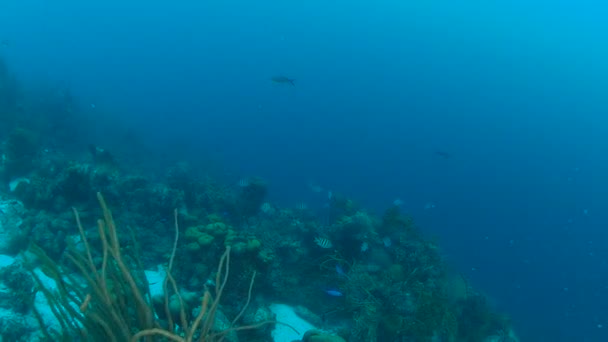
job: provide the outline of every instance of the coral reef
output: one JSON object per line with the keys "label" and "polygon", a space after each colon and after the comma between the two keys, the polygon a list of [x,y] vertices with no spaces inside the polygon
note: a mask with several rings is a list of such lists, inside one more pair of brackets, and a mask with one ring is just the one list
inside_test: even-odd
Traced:
{"label": "coral reef", "polygon": [[[59,327],[44,325],[49,336],[71,336],[85,329],[94,340],[124,341],[141,339],[187,341],[205,336],[228,340],[267,340],[275,323],[270,303],[287,303],[319,329],[300,336],[303,341],[447,341],[484,342],[492,340],[516,341],[510,321],[489,305],[486,298],[455,273],[443,259],[438,245],[424,237],[411,218],[401,213],[398,206],[391,206],[380,216],[374,215],[346,196],[334,192],[322,214],[305,206],[289,208],[267,201],[268,183],[253,176],[231,185],[224,184],[189,163],[178,161],[163,169],[155,168],[153,172],[134,167],[129,158],[121,158],[121,151],[77,139],[87,129],[77,118],[79,105],[67,90],[58,95],[46,94],[41,102],[24,97],[0,60],[0,93],[0,146],[2,157],[0,168],[0,253],[13,256],[36,255],[44,273],[59,285],[55,290],[44,286],[42,276],[31,269],[40,291],[33,295],[23,269],[16,265],[0,270],[0,279],[10,291],[2,300],[23,315],[33,310],[32,298],[44,293],[57,316]],[[14,341],[30,340],[31,325],[3,328],[11,322],[0,321],[2,339]],[[148,282],[144,274],[162,264],[165,276],[158,282]],[[106,205],[95,194],[102,192],[122,228],[117,229]],[[147,290],[160,284],[161,292],[153,295]],[[78,223],[74,225],[72,207],[78,215]],[[254,278],[257,296],[251,295]],[[49,134],[49,126],[62,134]],[[142,150],[135,153],[155,158]]]}

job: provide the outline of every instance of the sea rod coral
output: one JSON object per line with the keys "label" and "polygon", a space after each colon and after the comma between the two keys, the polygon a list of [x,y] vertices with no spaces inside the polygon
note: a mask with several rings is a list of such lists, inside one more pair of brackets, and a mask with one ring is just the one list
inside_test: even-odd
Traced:
{"label": "sea rod coral", "polygon": [[[228,340],[229,335],[241,330],[253,329],[276,322],[269,320],[246,326],[236,325],[249,305],[256,272],[251,277],[246,303],[227,329],[217,330],[215,320],[230,271],[230,246],[226,249],[219,262],[214,294],[206,287],[203,293],[199,313],[194,317],[188,317],[179,289],[171,273],[179,235],[178,216],[175,211],[175,238],[172,252],[163,285],[164,293],[164,308],[168,323],[160,321],[151,300],[149,289],[141,270],[131,266],[122,254],[117,232],[117,227],[102,195],[98,192],[97,197],[103,212],[103,218],[97,221],[102,244],[102,259],[100,268],[94,261],[91,246],[83,228],[78,212],[74,208],[74,213],[84,248],[81,252],[73,246],[66,256],[78,270],[78,275],[85,280],[85,284],[66,272],[63,268],[46,256],[40,248],[32,245],[31,250],[42,263],[46,274],[55,280],[59,293],[54,293],[44,285],[39,276],[32,272],[34,278],[45,295],[53,312],[62,327],[61,333],[45,328],[41,319],[39,319],[48,340],[60,338],[64,341],[86,341],[135,342],[139,341],[214,342]],[[169,305],[170,291],[177,295],[180,305],[179,324],[172,321]]]}

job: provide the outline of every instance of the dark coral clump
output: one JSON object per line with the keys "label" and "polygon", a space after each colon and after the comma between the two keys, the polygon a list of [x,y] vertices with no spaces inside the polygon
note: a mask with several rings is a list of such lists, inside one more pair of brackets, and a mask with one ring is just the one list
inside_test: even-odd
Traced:
{"label": "dark coral clump", "polygon": [[[0,307],[5,308],[13,308],[19,313],[25,313],[30,310],[31,306],[34,301],[35,293],[35,285],[29,271],[19,262],[15,262],[9,266],[0,269],[0,283],[4,286],[4,291],[0,291]],[[8,288],[11,292],[6,291]]]}
{"label": "dark coral clump", "polygon": [[238,215],[243,218],[248,218],[257,214],[265,200],[267,193],[267,185],[261,178],[253,178],[248,180],[247,184],[241,187],[236,199],[236,210]]}

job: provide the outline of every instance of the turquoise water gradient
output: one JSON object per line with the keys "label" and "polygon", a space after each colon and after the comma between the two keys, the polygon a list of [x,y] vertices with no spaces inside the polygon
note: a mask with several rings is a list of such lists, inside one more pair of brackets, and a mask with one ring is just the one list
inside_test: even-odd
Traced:
{"label": "turquoise water gradient", "polygon": [[[198,1],[19,1],[0,2],[0,38],[8,42],[0,51],[24,83],[62,84],[94,108],[88,112],[93,119],[114,115],[142,136],[158,152],[193,159],[213,159],[226,167],[225,178],[233,181],[244,175],[258,175],[270,180],[272,198],[289,206],[302,201],[321,207],[324,201],[306,187],[309,180],[359,199],[367,206],[381,210],[398,197],[427,233],[438,235],[447,256],[503,309],[511,314],[524,341],[607,341],[608,233],[608,19],[608,6],[592,1]],[[271,76],[283,75],[296,79],[296,87],[282,87],[270,83]],[[439,150],[452,154],[447,161],[434,153]],[[424,210],[425,203],[435,203],[436,209]],[[95,143],[104,144],[102,133]]]}

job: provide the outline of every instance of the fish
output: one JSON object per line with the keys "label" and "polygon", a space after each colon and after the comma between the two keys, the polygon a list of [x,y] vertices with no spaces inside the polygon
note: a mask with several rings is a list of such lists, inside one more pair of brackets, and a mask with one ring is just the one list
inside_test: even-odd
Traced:
{"label": "fish", "polygon": [[447,152],[438,150],[434,152],[436,153],[435,154],[440,157],[444,159],[448,159],[451,158],[451,154],[450,154]]}
{"label": "fish", "polygon": [[321,237],[316,237],[314,240],[315,243],[320,247],[324,249],[328,249],[333,247],[333,245],[331,241],[329,239]]}
{"label": "fish", "polygon": [[295,86],[295,79],[291,79],[285,76],[279,75],[281,76],[273,76],[271,79],[272,82],[278,84],[284,84],[288,85]]}
{"label": "fish", "polygon": [[347,275],[345,270],[341,266],[337,264],[336,267],[336,273],[340,276],[350,280],[350,277]]}
{"label": "fish", "polygon": [[342,297],[344,295],[341,291],[333,289],[327,289],[329,290],[325,290],[325,294],[326,293],[331,296],[336,297]]}

